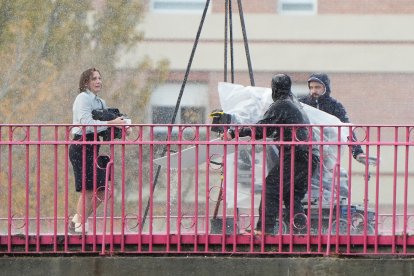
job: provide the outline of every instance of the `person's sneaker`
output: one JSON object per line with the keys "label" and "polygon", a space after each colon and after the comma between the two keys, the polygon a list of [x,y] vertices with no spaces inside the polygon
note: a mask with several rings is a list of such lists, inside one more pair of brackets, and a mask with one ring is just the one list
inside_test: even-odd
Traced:
{"label": "person's sneaker", "polygon": [[[80,223],[76,223],[72,221],[70,221],[68,229],[70,233],[75,234],[82,234],[82,224]],[[88,224],[86,221],[85,226],[85,235],[88,231]]]}
{"label": "person's sneaker", "polygon": [[75,223],[72,221],[70,221],[68,227],[68,232],[72,234],[76,233],[75,232]]}

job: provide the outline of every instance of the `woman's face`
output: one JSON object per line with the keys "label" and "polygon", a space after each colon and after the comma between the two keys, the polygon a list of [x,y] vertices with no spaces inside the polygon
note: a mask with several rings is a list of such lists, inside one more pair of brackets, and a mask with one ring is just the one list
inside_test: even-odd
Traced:
{"label": "woman's face", "polygon": [[100,73],[96,71],[93,71],[92,75],[87,85],[88,89],[95,94],[96,94],[101,91],[102,86],[102,82]]}

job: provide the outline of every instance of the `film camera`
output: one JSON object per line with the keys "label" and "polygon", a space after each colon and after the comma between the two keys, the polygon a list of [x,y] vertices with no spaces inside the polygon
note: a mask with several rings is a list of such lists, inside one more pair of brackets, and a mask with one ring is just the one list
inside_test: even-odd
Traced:
{"label": "film camera", "polygon": [[[230,124],[231,122],[231,115],[223,112],[223,110],[219,109],[215,110],[213,110],[209,115],[209,117],[213,119],[212,122],[212,124]],[[221,133],[225,132],[224,131],[224,127],[218,126],[213,126],[212,128],[211,126],[211,131]]]}
{"label": "film camera", "polygon": [[[106,121],[110,121],[122,116],[126,116],[120,112],[118,108],[107,108],[105,109],[96,109],[92,111],[92,118],[95,120]],[[115,127],[107,127],[109,128],[105,131],[100,132],[98,135],[102,137],[104,141],[110,141],[111,139],[111,134],[112,130],[114,132],[113,137],[114,139],[118,139],[122,138],[122,129]]]}

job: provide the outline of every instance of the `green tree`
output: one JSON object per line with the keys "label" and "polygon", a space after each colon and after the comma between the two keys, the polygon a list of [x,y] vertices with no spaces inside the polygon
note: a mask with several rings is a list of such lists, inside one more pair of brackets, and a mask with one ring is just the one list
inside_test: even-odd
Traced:
{"label": "green tree", "polygon": [[[0,69],[0,98],[3,107],[0,112],[3,123],[71,123],[71,105],[76,94],[78,78],[83,70],[90,67],[96,67],[100,69],[104,77],[105,90],[102,95],[113,105],[120,105],[123,98],[128,100],[128,104],[122,103],[125,112],[137,116],[133,121],[138,122],[142,121],[144,112],[135,113],[135,104],[146,106],[142,101],[148,101],[149,88],[165,76],[167,64],[164,60],[154,67],[151,61],[145,60],[135,66],[121,73],[116,63],[120,54],[129,51],[142,40],[144,34],[137,32],[137,26],[144,16],[143,2],[138,0],[108,1],[38,0],[16,0],[14,1],[3,1],[0,5],[0,55],[3,65]],[[30,112],[25,111],[30,104]],[[134,99],[139,99],[138,104]]]}
{"label": "green tree", "polygon": [[[118,1],[100,0],[0,0],[0,59],[2,63],[0,70],[0,111],[1,123],[48,124],[72,124],[72,104],[78,93],[78,83],[81,72],[90,67],[97,67],[104,77],[104,87],[102,95],[110,105],[118,107],[132,118],[133,123],[143,123],[153,86],[163,81],[168,70],[168,62],[164,60],[154,62],[148,59],[142,60],[134,68],[120,69],[117,63],[120,54],[130,52],[145,36],[136,30],[144,15],[144,3],[139,0],[122,0]],[[31,211],[37,203],[36,193],[40,192],[42,206],[46,206],[48,216],[53,212],[53,195],[55,171],[54,147],[44,147],[41,152],[41,191],[37,190],[37,176],[38,168],[35,161],[38,156],[36,149],[13,148],[13,176],[8,175],[8,147],[0,147],[1,161],[0,168],[0,202],[7,202],[8,183],[12,182],[13,192],[13,204],[14,214],[22,215],[27,206],[24,202],[28,198]],[[63,148],[59,148],[58,163],[59,198],[64,184],[62,167],[66,158]],[[0,132],[1,140],[8,140],[10,130],[3,128]],[[41,139],[53,139],[54,132],[45,130]],[[69,190],[73,193],[71,165],[69,168],[70,181]],[[5,203],[0,211],[2,217],[7,216],[7,211]],[[137,152],[126,157],[130,159],[136,158]],[[24,162],[27,155],[31,160],[29,164]],[[36,134],[31,132],[31,140],[36,139]],[[66,133],[59,133],[61,139]],[[73,209],[72,201],[69,207]],[[58,206],[60,211],[63,204]]]}

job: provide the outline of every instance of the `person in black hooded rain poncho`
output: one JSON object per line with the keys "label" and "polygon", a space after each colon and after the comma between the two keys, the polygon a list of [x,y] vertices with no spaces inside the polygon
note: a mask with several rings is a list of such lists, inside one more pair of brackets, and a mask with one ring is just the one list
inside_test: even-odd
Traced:
{"label": "person in black hooded rain poncho", "polygon": [[[343,105],[338,101],[332,97],[331,98],[330,80],[327,74],[323,73],[315,73],[311,74],[308,80],[309,93],[306,97],[299,98],[299,101],[303,103],[323,111],[336,117],[343,123],[350,123],[350,121],[346,111]],[[355,159],[361,162],[366,156],[363,152],[362,148],[358,145],[354,145],[352,148],[352,154]],[[354,133],[352,133],[352,140],[356,142],[356,137]]]}
{"label": "person in black hooded rain poncho", "polygon": [[[309,145],[278,145],[279,152],[283,151],[283,162],[278,162],[269,172],[266,178],[264,225],[265,227],[264,231],[268,234],[274,234],[277,221],[279,218],[279,201],[281,196],[287,210],[290,210],[291,178],[291,172],[294,178],[294,207],[294,214],[303,214],[304,210],[302,200],[307,192],[308,184],[309,157],[312,157],[312,172],[318,166],[319,160],[319,154],[312,151],[311,156],[309,150]],[[310,124],[309,118],[304,111],[300,103],[296,98],[291,91],[291,80],[289,76],[284,74],[277,74],[272,78],[271,85],[273,102],[265,113],[263,119],[259,120],[256,124],[273,124],[277,125],[284,124]],[[266,137],[271,138],[275,141],[294,141],[293,139],[301,141],[307,141],[310,135],[308,128],[304,127],[296,128],[294,134],[292,127],[283,127],[283,137],[280,137],[282,128],[277,126],[268,126],[266,127],[255,127],[255,139],[262,139],[266,130]],[[305,216],[296,216],[294,223],[298,229],[303,229],[306,223]],[[251,136],[252,132],[250,126],[238,129],[238,137]],[[259,211],[259,219],[256,226],[256,233],[262,232],[262,202],[260,202]],[[283,194],[280,196],[280,169],[283,164]],[[234,130],[230,129],[226,138],[233,139],[235,136]],[[291,165],[292,152],[291,151],[294,146],[294,166]]]}

